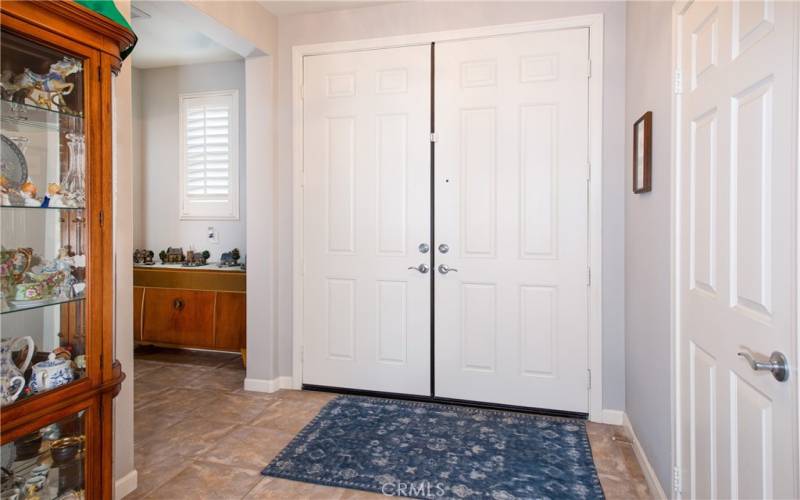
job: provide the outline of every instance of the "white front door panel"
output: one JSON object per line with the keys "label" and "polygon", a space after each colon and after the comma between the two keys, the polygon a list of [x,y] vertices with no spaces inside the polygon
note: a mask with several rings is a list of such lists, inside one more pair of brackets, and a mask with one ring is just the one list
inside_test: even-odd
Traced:
{"label": "white front door panel", "polygon": [[678,18],[683,91],[680,100],[679,269],[678,290],[679,296],[678,341],[679,357],[682,494],[687,498],[796,498],[797,458],[796,412],[797,372],[791,372],[788,381],[778,382],[769,372],[752,370],[738,352],[747,352],[760,361],[766,361],[774,350],[785,354],[794,368],[797,329],[796,310],[796,199],[797,169],[795,3],[766,1],[730,2],[691,2]]}
{"label": "white front door panel", "polygon": [[[435,62],[435,114],[438,137],[435,148],[435,261],[459,271],[435,275],[435,394],[440,397],[581,412],[588,412],[587,372],[588,312],[587,268],[588,264],[587,178],[588,174],[588,29],[566,30],[437,43]],[[437,249],[442,243],[450,248],[446,254]]]}
{"label": "white front door panel", "polygon": [[430,243],[430,156],[429,149],[430,87],[430,45],[306,57],[304,61],[304,164],[303,227],[304,257],[303,281],[304,307],[303,383],[308,384],[421,395],[430,395],[430,276],[407,267],[429,262],[430,254],[419,253],[419,243]]}

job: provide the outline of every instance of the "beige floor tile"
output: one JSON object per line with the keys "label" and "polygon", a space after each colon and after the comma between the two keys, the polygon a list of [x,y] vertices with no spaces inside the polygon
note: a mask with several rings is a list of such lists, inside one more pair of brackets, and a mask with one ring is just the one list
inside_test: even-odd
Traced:
{"label": "beige floor tile", "polygon": [[264,413],[254,420],[251,424],[253,426],[262,426],[295,434],[304,428],[319,412],[324,405],[323,401],[305,401],[293,398],[291,399],[278,399],[268,406]]}
{"label": "beige floor tile", "polygon": [[197,500],[202,499],[225,500],[238,500],[242,498],[261,480],[262,476],[255,471],[222,465],[195,461],[167,482],[153,490],[145,498],[151,500]]}
{"label": "beige floor tile", "polygon": [[243,394],[224,391],[208,391],[207,402],[201,406],[195,408],[189,415],[193,417],[204,417],[226,422],[244,424],[250,424],[258,417],[262,415],[276,399],[269,397],[256,398]]}
{"label": "beige floor tile", "polygon": [[326,500],[336,500],[341,499],[348,490],[307,483],[291,481],[279,478],[265,477],[243,498],[248,500],[271,499],[291,499]]}
{"label": "beige floor tile", "polygon": [[293,438],[294,434],[268,428],[244,426],[239,426],[218,441],[214,447],[202,456],[201,460],[260,471],[264,469],[269,463]]}

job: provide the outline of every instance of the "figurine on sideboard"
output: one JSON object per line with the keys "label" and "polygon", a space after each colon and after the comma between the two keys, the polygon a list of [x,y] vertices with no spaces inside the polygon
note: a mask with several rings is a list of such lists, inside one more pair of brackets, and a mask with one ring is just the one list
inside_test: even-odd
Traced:
{"label": "figurine on sideboard", "polygon": [[238,248],[234,248],[232,251],[223,253],[221,254],[220,261],[217,267],[232,267],[239,266],[240,253]]}
{"label": "figurine on sideboard", "polygon": [[159,254],[160,259],[163,264],[180,264],[186,260],[185,256],[181,247],[174,248],[169,246],[166,250],[162,250]]}
{"label": "figurine on sideboard", "polygon": [[189,267],[194,267],[205,266],[209,257],[210,257],[210,252],[206,250],[201,252],[190,250],[188,250],[186,254],[186,259],[182,266]]}
{"label": "figurine on sideboard", "polygon": [[152,250],[142,249],[138,249],[134,251],[133,259],[135,264],[150,265],[154,265],[154,253]]}

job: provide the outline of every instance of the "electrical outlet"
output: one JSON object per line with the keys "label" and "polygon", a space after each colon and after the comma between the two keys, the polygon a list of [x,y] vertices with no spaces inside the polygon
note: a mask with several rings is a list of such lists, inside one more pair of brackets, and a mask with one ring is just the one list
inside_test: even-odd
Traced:
{"label": "electrical outlet", "polygon": [[210,243],[215,244],[219,244],[219,237],[215,227],[211,226],[209,226],[207,232],[207,238]]}

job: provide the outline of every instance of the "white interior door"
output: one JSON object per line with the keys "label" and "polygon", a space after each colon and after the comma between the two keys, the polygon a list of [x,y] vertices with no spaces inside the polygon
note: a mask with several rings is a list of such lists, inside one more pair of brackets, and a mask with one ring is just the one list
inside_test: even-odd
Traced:
{"label": "white interior door", "polygon": [[788,381],[778,382],[769,371],[754,371],[738,353],[746,352],[759,361],[766,361],[774,350],[786,354],[794,368],[796,325],[796,138],[796,96],[794,31],[795,2],[694,2],[678,17],[679,63],[684,77],[678,125],[681,143],[679,197],[678,335],[680,390],[680,440],[683,496],[694,498],[796,498],[797,456],[796,414],[797,372],[791,372]]}
{"label": "white interior door", "polygon": [[[588,29],[584,28],[437,43],[435,62],[435,127],[438,137],[435,147],[435,392],[438,397],[582,412],[588,412],[587,370],[588,366],[588,242],[587,202],[588,152]],[[445,274],[438,271],[439,264],[456,269]]]}
{"label": "white interior door", "polygon": [[303,204],[304,216],[303,323],[304,327],[303,382],[307,384],[422,395],[430,395],[430,273],[408,268],[429,262],[430,255],[419,252],[420,243],[430,244],[430,45],[408,47],[305,57],[304,64],[304,181]]}

